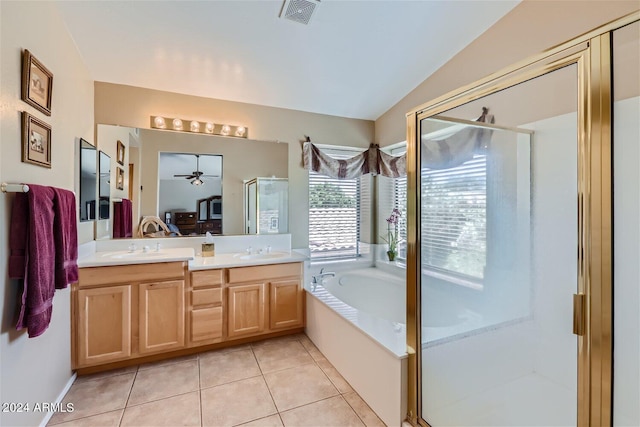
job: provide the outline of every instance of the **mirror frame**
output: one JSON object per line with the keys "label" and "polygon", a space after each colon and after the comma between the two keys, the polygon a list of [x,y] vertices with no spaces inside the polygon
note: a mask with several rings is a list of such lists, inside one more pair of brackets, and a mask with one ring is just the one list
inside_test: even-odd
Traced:
{"label": "mirror frame", "polygon": [[[99,187],[98,194],[99,198],[98,209],[98,220],[108,220],[110,217],[110,192],[111,170],[111,157],[103,151],[99,151],[99,157],[98,168],[100,177],[99,180]],[[106,205],[102,203],[106,201]],[[102,208],[106,206],[106,210]]]}
{"label": "mirror frame", "polygon": [[[79,173],[79,221],[82,222],[89,222],[97,220],[96,213],[96,205],[98,181],[98,152],[97,147],[86,140],[80,137]],[[82,197],[86,189],[83,185],[83,150],[87,150],[89,149],[93,150],[95,159],[94,160],[94,172],[95,177],[93,180],[93,199],[89,201]],[[83,211],[83,206],[88,218],[83,219],[82,213]]]}

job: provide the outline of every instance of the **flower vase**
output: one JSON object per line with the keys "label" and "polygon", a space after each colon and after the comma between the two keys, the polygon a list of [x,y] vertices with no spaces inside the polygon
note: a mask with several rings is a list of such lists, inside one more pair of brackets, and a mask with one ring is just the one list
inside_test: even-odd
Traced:
{"label": "flower vase", "polygon": [[395,251],[390,250],[386,252],[388,257],[389,261],[392,261],[391,262],[395,260],[396,255]]}

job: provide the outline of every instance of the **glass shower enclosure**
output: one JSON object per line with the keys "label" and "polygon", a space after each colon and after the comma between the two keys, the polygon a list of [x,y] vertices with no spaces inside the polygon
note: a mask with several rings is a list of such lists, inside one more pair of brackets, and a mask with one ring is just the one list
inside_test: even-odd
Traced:
{"label": "glass shower enclosure", "polygon": [[245,218],[245,234],[275,234],[288,232],[288,178],[270,178],[258,177],[244,182]]}

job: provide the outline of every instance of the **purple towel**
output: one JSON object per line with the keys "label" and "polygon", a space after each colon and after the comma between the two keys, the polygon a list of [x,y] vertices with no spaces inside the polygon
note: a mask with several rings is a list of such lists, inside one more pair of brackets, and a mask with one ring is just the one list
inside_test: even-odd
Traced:
{"label": "purple towel", "polygon": [[23,278],[23,285],[20,314],[17,324],[17,330],[27,328],[29,337],[35,337],[40,335],[47,329],[51,319],[53,297],[55,290],[55,245],[53,229],[54,219],[54,188],[35,185],[30,185],[30,191],[26,193],[17,193],[12,208],[12,222],[10,226],[10,246],[11,251],[10,266],[10,278]]}
{"label": "purple towel", "polygon": [[74,193],[70,191],[57,188],[54,188],[54,217],[53,230],[55,246],[55,285],[56,289],[63,289],[67,287],[69,283],[74,283],[78,281],[78,268],[77,264],[78,250],[76,209],[76,201]]}
{"label": "purple towel", "polygon": [[116,238],[121,238],[132,237],[132,204],[131,200],[125,199],[120,202],[114,202],[114,214],[113,237]]}

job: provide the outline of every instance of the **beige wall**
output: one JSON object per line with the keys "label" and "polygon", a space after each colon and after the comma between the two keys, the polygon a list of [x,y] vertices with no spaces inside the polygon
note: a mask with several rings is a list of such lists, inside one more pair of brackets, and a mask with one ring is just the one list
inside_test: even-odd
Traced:
{"label": "beige wall", "polygon": [[[4,182],[24,182],[58,187],[76,191],[75,174],[80,136],[93,142],[93,82],[54,4],[49,2],[11,2],[1,1],[0,6],[0,73],[2,77],[0,83],[0,180]],[[8,232],[12,195],[0,194],[0,241],[1,249],[0,276],[4,280],[1,293],[2,321],[0,332],[0,402],[54,402],[72,376],[70,361],[70,294],[68,289],[57,291],[53,302],[53,316],[48,330],[38,338],[28,339],[25,331],[15,331],[19,282],[7,279],[6,264],[8,249]],[[21,86],[21,50],[27,48],[54,74],[53,86],[52,117],[46,116],[20,100]],[[21,111],[27,111],[52,126],[52,169],[21,163]],[[38,425],[47,414],[42,412],[14,413],[0,412],[0,425]],[[82,223],[80,233],[88,227],[89,239],[93,228]]]}
{"label": "beige wall", "polygon": [[[108,83],[95,82],[95,123],[110,124],[117,124],[131,127],[150,128],[150,115],[160,115],[220,123],[243,125],[249,128],[249,139],[261,141],[280,141],[288,143],[288,167],[290,206],[289,227],[292,236],[292,246],[296,248],[308,248],[308,173],[301,166],[301,142],[307,134],[317,143],[345,146],[366,147],[374,140],[374,126],[372,121],[351,119],[284,109],[205,98]],[[249,159],[252,153],[247,153]]]}
{"label": "beige wall", "polygon": [[[383,146],[406,140],[406,113],[415,107],[467,84],[471,83],[525,58],[534,55],[638,9],[639,5],[638,1],[586,1],[582,0],[568,1],[549,1],[525,0],[459,53],[379,118],[375,122],[375,141]],[[420,42],[416,42],[417,49]]]}
{"label": "beige wall", "polygon": [[158,212],[158,161],[160,152],[168,152],[214,154],[222,155],[223,234],[243,234],[243,181],[258,177],[266,177],[275,176],[281,178],[288,178],[288,156],[289,148],[287,143],[267,142],[212,136],[144,129],[140,131],[142,174],[141,215],[158,215],[163,219],[163,212]]}

